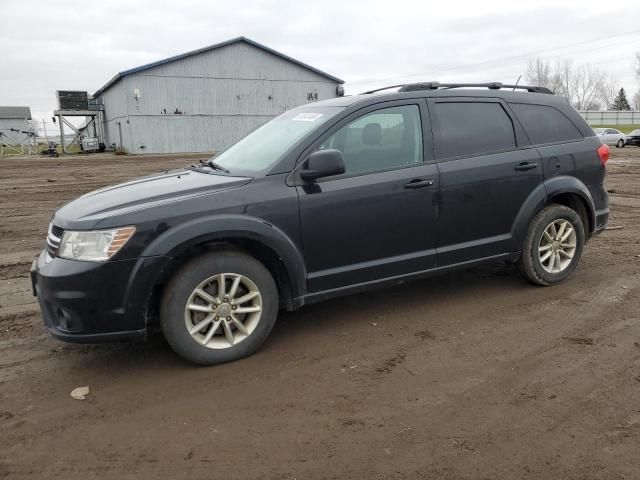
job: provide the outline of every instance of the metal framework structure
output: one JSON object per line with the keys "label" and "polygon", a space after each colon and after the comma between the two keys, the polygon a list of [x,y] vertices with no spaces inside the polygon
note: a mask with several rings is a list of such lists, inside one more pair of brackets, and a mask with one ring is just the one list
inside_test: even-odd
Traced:
{"label": "metal framework structure", "polygon": [[[91,127],[95,128],[96,135],[98,131],[96,120],[100,112],[95,110],[56,110],[53,114],[57,117],[60,130],[60,137],[62,153],[66,153],[66,147],[77,143],[84,131]],[[83,127],[80,130],[64,117],[78,117],[78,116],[90,118],[89,122]],[[64,140],[64,127],[65,125],[72,129],[76,134],[70,143],[66,146]]]}
{"label": "metal framework structure", "polygon": [[28,131],[11,128],[0,130],[0,155],[15,155],[26,154],[31,155],[36,149],[34,143],[35,135],[33,131]]}

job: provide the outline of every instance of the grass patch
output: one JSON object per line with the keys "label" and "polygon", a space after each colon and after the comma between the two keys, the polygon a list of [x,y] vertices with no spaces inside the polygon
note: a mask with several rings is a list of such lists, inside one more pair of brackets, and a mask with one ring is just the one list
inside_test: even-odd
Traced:
{"label": "grass patch", "polygon": [[593,128],[613,128],[618,130],[623,133],[627,134],[636,129],[640,129],[640,125],[589,125]]}

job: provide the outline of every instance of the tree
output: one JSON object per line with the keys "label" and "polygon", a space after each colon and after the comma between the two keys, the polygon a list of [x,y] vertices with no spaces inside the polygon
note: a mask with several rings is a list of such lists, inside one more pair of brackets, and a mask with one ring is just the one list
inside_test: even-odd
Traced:
{"label": "tree", "polygon": [[615,83],[612,80],[608,79],[603,83],[598,96],[608,110],[612,110],[611,106],[615,99],[618,92],[617,91]]}
{"label": "tree", "polygon": [[577,110],[599,110],[606,92],[611,89],[606,86],[610,81],[605,72],[588,64],[575,66],[571,60],[559,60],[553,65],[548,61],[538,58],[529,62],[526,77],[529,83],[549,88],[557,94],[565,96]]}
{"label": "tree", "polygon": [[632,109],[627,99],[626,94],[624,88],[620,88],[616,97],[611,105],[610,110],[621,111],[627,111]]}
{"label": "tree", "polygon": [[528,83],[537,86],[542,86],[549,87],[550,83],[550,65],[539,58],[534,59],[536,60],[530,60],[528,64],[528,68],[525,76]]}
{"label": "tree", "polygon": [[640,110],[640,90],[634,94],[632,101],[632,104],[633,110]]}

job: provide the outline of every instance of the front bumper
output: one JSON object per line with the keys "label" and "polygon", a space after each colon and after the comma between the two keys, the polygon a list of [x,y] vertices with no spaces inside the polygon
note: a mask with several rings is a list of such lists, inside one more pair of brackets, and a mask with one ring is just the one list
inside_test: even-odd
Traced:
{"label": "front bumper", "polygon": [[144,340],[146,336],[147,310],[154,280],[165,263],[165,257],[153,257],[140,259],[100,262],[88,262],[55,258],[46,263],[44,251],[32,264],[31,273],[33,293],[37,296],[45,325],[53,336],[66,342],[83,343],[92,343],[128,340]]}
{"label": "front bumper", "polygon": [[640,146],[640,138],[627,138],[626,141],[625,145]]}

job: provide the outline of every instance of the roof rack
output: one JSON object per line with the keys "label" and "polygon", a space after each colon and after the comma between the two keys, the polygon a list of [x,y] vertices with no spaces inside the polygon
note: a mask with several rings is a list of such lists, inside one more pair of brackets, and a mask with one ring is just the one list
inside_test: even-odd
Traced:
{"label": "roof rack", "polygon": [[451,89],[458,88],[487,88],[491,90],[509,89],[516,90],[516,89],[523,90],[533,93],[554,94],[551,90],[545,87],[520,85],[513,85],[503,84],[499,82],[481,83],[441,83],[435,82],[426,82],[406,84],[402,84],[384,87],[362,93],[365,94],[370,94],[394,88],[398,88],[398,92],[408,92],[426,90]]}

